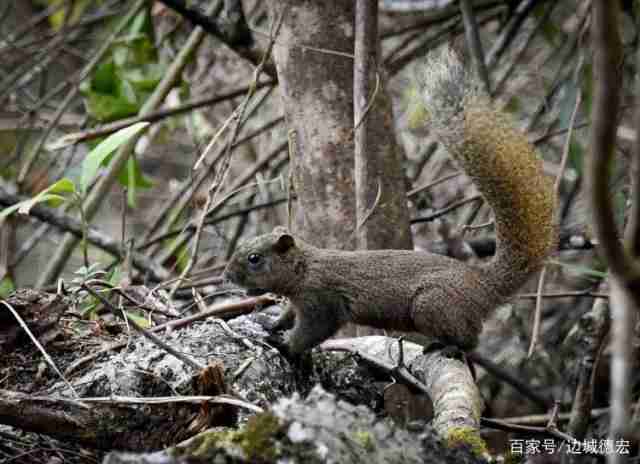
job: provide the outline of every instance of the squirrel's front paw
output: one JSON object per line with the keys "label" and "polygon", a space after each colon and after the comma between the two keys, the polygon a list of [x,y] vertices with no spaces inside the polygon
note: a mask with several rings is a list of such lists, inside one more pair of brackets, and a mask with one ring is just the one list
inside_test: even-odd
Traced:
{"label": "squirrel's front paw", "polygon": [[292,354],[288,344],[281,332],[275,332],[266,337],[265,340],[268,344],[277,349],[283,356],[287,358],[291,358]]}

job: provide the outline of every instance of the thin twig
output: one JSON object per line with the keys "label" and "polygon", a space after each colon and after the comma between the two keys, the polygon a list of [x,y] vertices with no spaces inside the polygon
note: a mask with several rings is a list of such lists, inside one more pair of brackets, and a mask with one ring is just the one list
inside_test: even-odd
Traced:
{"label": "thin twig", "polygon": [[268,46],[259,65],[254,72],[253,86],[252,86],[235,114],[235,124],[231,135],[227,143],[226,153],[222,160],[215,179],[208,190],[207,199],[194,236],[194,242],[189,261],[185,267],[179,278],[175,283],[170,292],[171,299],[181,284],[183,279],[188,276],[191,270],[196,265],[199,250],[200,240],[205,220],[214,202],[220,193],[229,170],[230,163],[233,144],[237,138],[240,126],[249,103],[256,90],[255,87],[260,77],[260,75],[271,53],[273,46],[286,12],[284,10],[278,19],[272,23],[271,38]]}
{"label": "thin twig", "polygon": [[81,287],[95,298],[116,317],[122,318],[139,333],[156,345],[169,353],[186,364],[199,371],[200,371],[207,367],[188,357],[162,340],[152,332],[139,325],[133,318],[129,317],[125,311],[120,311],[101,295],[90,286],[90,282],[81,284]]}
{"label": "thin twig", "polygon": [[79,396],[73,387],[63,374],[60,371],[55,363],[38,340],[33,334],[19,314],[9,303],[4,300],[0,299],[0,304],[4,305],[12,314],[16,320],[32,341],[37,348],[42,354],[46,361],[60,378],[67,386],[74,397],[78,398]]}
{"label": "thin twig", "polygon": [[[237,97],[245,94],[249,89],[249,85],[244,87],[217,95],[215,96],[191,100],[172,108],[163,109],[151,112],[145,115],[141,115],[120,119],[117,121],[99,126],[85,131],[68,134],[48,146],[49,149],[57,149],[111,134],[123,128],[139,122],[159,122],[166,118],[179,115],[193,110],[214,105]],[[256,84],[256,88],[270,87],[274,85],[274,81],[267,81]]]}
{"label": "thin twig", "polygon": [[410,223],[412,224],[424,222],[429,222],[434,220],[446,214],[467,204],[477,201],[483,201],[482,195],[478,194],[467,198],[454,203],[449,206],[429,215],[412,219],[411,219]]}
{"label": "thin twig", "polygon": [[[194,322],[212,317],[219,318],[230,318],[253,311],[256,307],[263,306],[274,302],[272,296],[268,295],[262,295],[262,296],[250,298],[235,302],[229,303],[223,303],[212,307],[208,310],[194,315],[155,326],[149,329],[150,332],[159,332],[169,330],[174,330],[188,325]],[[127,346],[127,341],[114,343],[99,351],[81,358],[75,361],[66,369],[65,374],[69,375],[84,365],[103,354]]]}
{"label": "thin twig", "polygon": [[458,177],[463,174],[460,172],[456,172],[443,176],[435,180],[429,182],[425,184],[414,188],[407,193],[407,197],[411,198],[421,192],[430,189],[435,186],[439,184]]}
{"label": "thin twig", "polygon": [[537,292],[535,293],[528,293],[518,294],[516,297],[520,299],[537,299],[538,297],[545,298],[573,298],[578,297],[597,298],[601,298],[608,299],[610,295],[603,293],[599,292],[585,291],[575,291],[571,292],[566,292],[544,293],[541,294]]}
{"label": "thin twig", "polygon": [[[582,99],[582,93],[580,85],[580,79],[582,67],[584,60],[584,55],[581,55],[576,69],[575,76],[576,85],[578,89],[574,107],[569,124],[569,129],[565,143],[561,161],[554,185],[554,197],[557,206],[560,200],[560,188],[569,157],[571,142],[573,134],[573,129],[578,111],[580,107]],[[534,322],[532,330],[531,340],[527,356],[531,357],[538,342],[542,313],[542,304],[543,300],[542,295],[544,292],[544,283],[548,266],[545,265],[540,273],[537,292],[536,305],[534,315]]]}
{"label": "thin twig", "polygon": [[[226,145],[208,164],[207,169],[201,172],[191,181],[186,183],[174,192],[169,200],[166,201],[159,210],[158,214],[152,219],[143,236],[141,242],[148,241],[153,234],[159,234],[167,232],[175,223],[178,218],[184,214],[185,208],[192,203],[194,195],[202,189],[205,182],[214,173],[219,161],[225,153]],[[251,115],[261,107],[275,88],[270,86],[258,99],[256,103],[247,113],[241,124],[244,125]],[[249,138],[249,133],[247,136],[237,141],[232,147],[233,149]],[[148,254],[153,257],[160,250],[157,247]],[[264,126],[251,133],[255,134],[266,127]]]}
{"label": "thin twig", "polygon": [[[615,148],[622,84],[623,48],[619,33],[620,12],[618,3],[595,0],[592,6],[591,36],[594,52],[594,99],[592,110],[591,150],[586,176],[593,218],[594,231],[600,242],[599,252],[609,267],[611,275],[610,283],[612,323],[611,328],[611,391],[610,396],[611,412],[609,435],[614,440],[624,436],[629,425],[632,376],[631,365],[631,348],[634,326],[633,317],[640,307],[640,296],[638,283],[640,279],[640,265],[619,243],[613,205],[609,198],[610,167]],[[608,462],[612,464],[626,462],[625,455],[610,455]]]}
{"label": "thin twig", "polygon": [[477,74],[480,78],[484,86],[487,95],[491,95],[491,87],[488,70],[485,61],[482,44],[479,33],[478,25],[476,19],[472,6],[469,0],[459,0],[460,9],[462,13],[465,35],[468,47],[471,52],[472,57]]}

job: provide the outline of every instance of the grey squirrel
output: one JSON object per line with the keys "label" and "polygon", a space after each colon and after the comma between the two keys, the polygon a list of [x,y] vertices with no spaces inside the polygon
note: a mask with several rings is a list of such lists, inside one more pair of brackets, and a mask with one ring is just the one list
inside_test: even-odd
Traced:
{"label": "grey squirrel", "polygon": [[271,328],[280,329],[294,327],[285,347],[295,356],[329,338],[345,323],[351,322],[380,328],[419,332],[446,345],[469,351],[477,345],[483,322],[497,306],[505,302],[537,270],[556,246],[555,201],[551,180],[543,174],[541,163],[525,136],[514,128],[509,116],[493,108],[488,98],[482,94],[473,74],[466,70],[452,51],[446,50],[427,61],[419,86],[432,130],[460,167],[473,181],[494,211],[497,241],[496,254],[489,262],[474,266],[447,257],[424,252],[397,250],[346,251],[317,248],[294,236],[282,227],[242,243],[232,256],[224,272],[226,280],[248,289],[269,291],[289,298],[292,304]]}

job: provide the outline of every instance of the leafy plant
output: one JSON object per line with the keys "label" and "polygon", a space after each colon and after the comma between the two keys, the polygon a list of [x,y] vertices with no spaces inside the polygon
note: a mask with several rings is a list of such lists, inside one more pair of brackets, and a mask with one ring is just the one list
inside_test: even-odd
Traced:
{"label": "leafy plant", "polygon": [[0,220],[16,212],[28,215],[33,207],[40,203],[45,203],[56,208],[66,201],[73,201],[80,206],[89,186],[97,174],[100,167],[113,152],[135,135],[148,126],[149,122],[140,122],[124,128],[110,135],[89,152],[82,163],[81,169],[80,190],[71,179],[65,178],[59,180],[32,198],[19,202],[0,211]]}
{"label": "leafy plant", "polygon": [[81,170],[80,189],[76,186],[74,182],[69,179],[65,178],[59,180],[32,198],[17,203],[0,211],[0,221],[16,212],[28,215],[33,207],[41,202],[56,207],[64,203],[69,202],[80,209],[83,233],[83,249],[85,260],[86,273],[93,271],[88,263],[86,238],[88,227],[82,209],[83,200],[91,183],[95,178],[101,165],[108,161],[108,157],[117,149],[142,130],[148,126],[149,122],[140,122],[124,128],[110,135],[89,152],[82,163]]}
{"label": "leafy plant", "polygon": [[28,215],[33,207],[39,203],[45,203],[56,208],[69,199],[71,195],[66,195],[76,193],[75,183],[68,179],[64,178],[55,183],[32,198],[19,202],[0,211],[0,220],[16,212],[20,214]]}

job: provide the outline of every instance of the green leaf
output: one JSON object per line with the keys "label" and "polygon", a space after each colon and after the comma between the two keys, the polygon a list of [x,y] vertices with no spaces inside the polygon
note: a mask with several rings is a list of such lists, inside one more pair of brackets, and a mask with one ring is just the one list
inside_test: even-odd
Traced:
{"label": "green leaf", "polygon": [[75,184],[69,179],[63,178],[55,183],[32,198],[22,201],[2,210],[0,213],[0,220],[12,214],[17,211],[21,214],[29,214],[32,207],[39,203],[47,203],[51,206],[56,207],[68,199],[68,198],[60,194],[76,192]]}
{"label": "green leaf", "polygon": [[21,203],[21,205],[18,209],[18,213],[21,214],[28,215],[32,207],[36,205],[37,203],[46,202],[51,206],[56,207],[63,203],[67,199],[61,195],[51,194],[43,194],[41,193],[31,199]]}
{"label": "green leaf", "polygon": [[134,136],[150,124],[147,122],[139,122],[118,131],[110,135],[93,149],[86,157],[82,164],[82,169],[80,185],[83,195],[85,194],[89,185],[96,175],[103,161],[108,156]]}
{"label": "green leaf", "polygon": [[144,328],[148,328],[151,326],[150,325],[149,321],[145,318],[138,315],[130,311],[125,311],[127,318],[138,324],[140,326]]}
{"label": "green leaf", "polygon": [[144,91],[152,91],[160,81],[166,71],[166,66],[158,63],[150,63],[152,64],[147,64],[134,68],[123,69],[121,72],[123,79],[131,83],[137,90]]}
{"label": "green leaf", "polygon": [[15,204],[0,211],[0,221],[6,217],[10,216],[12,214],[18,210],[23,202],[20,202]]}
{"label": "green leaf", "polygon": [[111,59],[100,64],[93,75],[91,81],[90,90],[101,94],[110,95],[115,95],[117,90],[118,81],[118,77],[116,73],[116,68],[114,63]]}
{"label": "green leaf", "polygon": [[185,269],[188,264],[190,257],[190,251],[187,245],[182,245],[175,250],[173,255],[176,261],[177,268],[181,271]]}
{"label": "green leaf", "polygon": [[119,183],[127,188],[128,205],[133,208],[136,206],[136,198],[137,190],[150,188],[154,185],[152,181],[142,173],[139,165],[139,161],[135,157],[130,157],[127,162],[126,166],[119,172],[118,177]]}
{"label": "green leaf", "polygon": [[[95,2],[91,0],[81,0],[68,3],[59,10],[48,16],[49,23],[54,31],[59,31],[65,22],[70,25],[77,23],[82,16],[83,12]],[[66,0],[48,0],[40,3],[51,6],[59,5]],[[71,12],[67,11],[70,8],[72,8]]]}
{"label": "green leaf", "polygon": [[136,184],[136,178],[135,169],[137,165],[136,159],[134,157],[130,157],[127,162],[127,201],[130,207],[135,208],[136,206],[136,195],[137,191]]}
{"label": "green leaf", "polygon": [[82,318],[90,320],[96,320],[96,311],[99,306],[100,301],[92,296],[88,296],[86,300],[80,307],[80,313]]}
{"label": "green leaf", "polygon": [[107,281],[113,285],[114,286],[118,286],[122,277],[122,270],[120,266],[114,266],[114,267],[111,271],[107,277]]}
{"label": "green leaf", "polygon": [[503,109],[505,112],[512,113],[517,113],[521,110],[522,106],[521,101],[516,95],[513,95],[509,100]]}
{"label": "green leaf", "polygon": [[584,164],[585,154],[583,148],[580,144],[576,142],[574,134],[570,143],[569,152],[569,158],[571,166],[575,168],[579,175],[583,175],[584,171]]}
{"label": "green leaf", "polygon": [[53,184],[44,191],[44,192],[57,194],[72,193],[76,192],[76,187],[73,181],[67,178],[63,178]]}
{"label": "green leaf", "polygon": [[11,278],[7,275],[6,275],[1,279],[0,280],[0,298],[5,298],[15,291],[15,286]]}
{"label": "green leaf", "polygon": [[151,8],[147,8],[138,14],[131,23],[127,30],[131,34],[144,34],[150,38],[153,39],[154,27],[153,20],[151,12]]}
{"label": "green leaf", "polygon": [[122,95],[117,95],[103,94],[91,91],[86,94],[85,102],[87,111],[92,117],[101,122],[108,122],[134,115],[139,111],[141,103],[137,101],[132,102]]}
{"label": "green leaf", "polygon": [[561,36],[562,38],[562,30],[551,21],[547,20],[542,26],[541,31],[542,29],[542,36],[546,41],[552,45],[557,45],[560,41]]}

